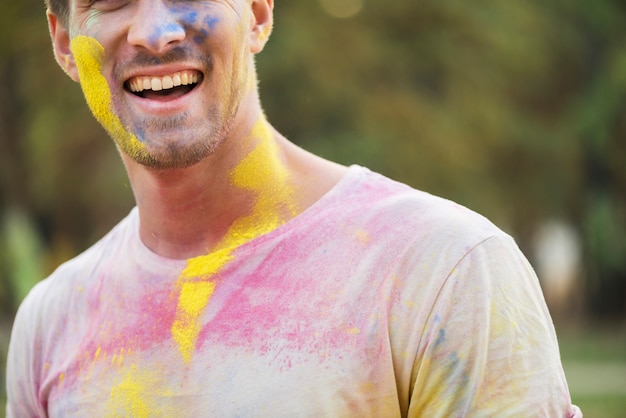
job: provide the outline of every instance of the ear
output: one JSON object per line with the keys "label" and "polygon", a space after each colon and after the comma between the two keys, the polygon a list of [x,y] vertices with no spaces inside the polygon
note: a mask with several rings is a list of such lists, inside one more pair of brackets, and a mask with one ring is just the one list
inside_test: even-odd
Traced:
{"label": "ear", "polygon": [[273,14],[274,0],[251,0],[251,7],[252,13],[250,18],[251,22],[251,42],[250,46],[252,54],[256,54],[262,51],[271,33],[273,24]]}
{"label": "ear", "polygon": [[75,81],[79,81],[78,70],[70,47],[71,41],[70,35],[68,31],[56,15],[48,11],[47,14],[49,30],[53,46],[54,54],[56,61],[67,74]]}

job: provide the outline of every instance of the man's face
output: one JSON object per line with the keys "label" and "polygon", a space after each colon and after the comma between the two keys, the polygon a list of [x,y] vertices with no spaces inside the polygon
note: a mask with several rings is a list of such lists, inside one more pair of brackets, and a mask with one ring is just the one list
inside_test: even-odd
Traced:
{"label": "man's face", "polygon": [[210,155],[229,133],[243,99],[255,87],[252,52],[256,52],[250,42],[254,17],[249,0],[73,0],[69,24],[69,64],[66,68],[73,78],[79,79],[89,106],[96,117],[109,133],[123,152],[144,165],[166,168],[190,166]]}

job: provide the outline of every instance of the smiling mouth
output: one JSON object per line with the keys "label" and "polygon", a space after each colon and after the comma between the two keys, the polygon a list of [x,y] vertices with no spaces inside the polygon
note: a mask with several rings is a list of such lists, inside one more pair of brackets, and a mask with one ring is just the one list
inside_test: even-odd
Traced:
{"label": "smiling mouth", "polygon": [[195,88],[202,80],[202,74],[197,71],[186,70],[163,76],[139,76],[131,78],[125,83],[125,87],[128,91],[137,96],[143,98],[160,98],[161,100],[164,98],[172,99],[180,97],[186,94]]}

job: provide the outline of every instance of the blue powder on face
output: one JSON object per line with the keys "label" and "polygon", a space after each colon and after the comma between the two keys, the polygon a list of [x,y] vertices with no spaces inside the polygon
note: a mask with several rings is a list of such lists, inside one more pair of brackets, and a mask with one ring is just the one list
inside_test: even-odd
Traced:
{"label": "blue powder on face", "polygon": [[145,141],[145,132],[143,128],[139,128],[134,131],[136,131],[135,134],[140,143],[144,143]]}
{"label": "blue powder on face", "polygon": [[177,4],[170,6],[168,10],[170,14],[176,16],[175,23],[171,23],[156,29],[154,34],[150,38],[151,42],[157,42],[158,38],[169,32],[175,32],[181,30],[193,29],[195,25],[198,31],[193,37],[193,41],[197,44],[203,44],[208,37],[211,31],[219,23],[220,19],[210,14],[203,17],[201,27],[197,28],[199,21],[198,5],[188,4]]}
{"label": "blue powder on face", "polygon": [[205,41],[208,36],[208,32],[206,30],[202,29],[203,30],[200,30],[199,34],[194,36],[193,39],[196,44],[201,44]]}
{"label": "blue powder on face", "polygon": [[156,44],[161,37],[169,33],[174,33],[181,32],[185,29],[178,23],[169,23],[166,25],[160,26],[154,29],[154,33],[150,36],[149,40],[152,44]]}
{"label": "blue powder on face", "polygon": [[206,39],[209,35],[209,33],[215,26],[219,21],[219,19],[213,16],[208,15],[204,18],[203,22],[203,26],[199,33],[200,34],[195,35],[193,39],[196,44],[202,44]]}
{"label": "blue powder on face", "polygon": [[[156,28],[155,32],[150,39],[152,42],[156,42],[159,37],[170,32],[177,32],[193,26],[198,22],[198,12],[189,5],[176,5],[168,8],[168,12],[175,17],[175,23],[173,22],[161,27]],[[210,24],[209,27],[213,27]]]}
{"label": "blue powder on face", "polygon": [[189,10],[185,10],[188,8],[179,8],[175,11],[183,14],[180,18],[180,20],[181,24],[188,27],[188,26],[192,26],[196,24],[198,18],[198,14],[197,11]]}
{"label": "blue powder on face", "polygon": [[208,27],[209,30],[212,30],[219,21],[219,19],[213,16],[209,16],[211,15],[207,16],[206,16],[203,22],[203,25]]}

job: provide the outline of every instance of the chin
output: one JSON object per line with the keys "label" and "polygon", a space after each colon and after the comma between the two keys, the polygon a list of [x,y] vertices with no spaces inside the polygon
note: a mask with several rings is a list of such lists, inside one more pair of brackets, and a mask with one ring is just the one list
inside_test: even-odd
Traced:
{"label": "chin", "polygon": [[136,153],[128,152],[121,147],[123,152],[127,154],[129,157],[137,163],[150,168],[161,169],[178,169],[190,167],[197,164],[213,155],[223,141],[206,141],[193,144],[181,145],[183,141],[179,142],[166,144],[158,149],[148,146],[140,153]]}

